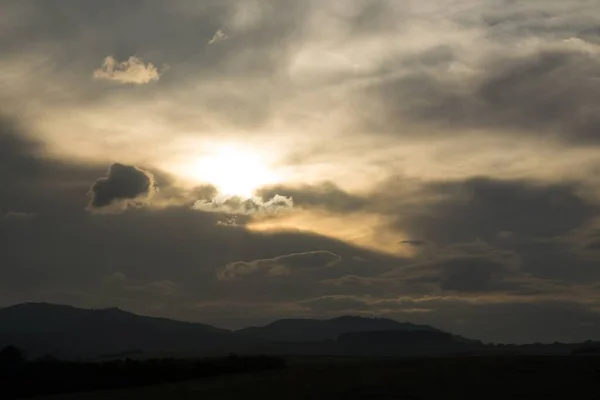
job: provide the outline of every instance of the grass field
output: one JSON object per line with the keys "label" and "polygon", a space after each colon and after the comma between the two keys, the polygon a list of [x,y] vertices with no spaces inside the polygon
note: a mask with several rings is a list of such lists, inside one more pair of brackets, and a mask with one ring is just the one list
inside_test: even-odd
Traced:
{"label": "grass field", "polygon": [[384,359],[377,360],[333,358],[289,358],[289,366],[282,370],[214,377],[195,381],[121,390],[59,396],[50,397],[55,400],[144,399],[378,399],[570,399],[600,399],[600,357],[551,357],[448,358],[400,360]]}

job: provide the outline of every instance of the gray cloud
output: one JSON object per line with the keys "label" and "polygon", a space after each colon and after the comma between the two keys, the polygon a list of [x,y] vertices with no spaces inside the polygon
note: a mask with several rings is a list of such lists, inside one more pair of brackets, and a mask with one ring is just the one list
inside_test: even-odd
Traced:
{"label": "gray cloud", "polygon": [[31,219],[35,217],[35,213],[20,212],[10,211],[1,216],[0,219],[15,220],[26,220]]}
{"label": "gray cloud", "polygon": [[107,209],[112,207],[121,210],[130,205],[136,205],[141,204],[149,200],[154,194],[157,189],[153,174],[136,167],[115,163],[110,167],[106,177],[98,179],[90,189],[90,209],[95,210]]}
{"label": "gray cloud", "polygon": [[585,250],[594,251],[600,251],[600,241],[593,241],[595,242],[591,242],[586,245],[585,246]]}
{"label": "gray cloud", "polygon": [[438,260],[429,264],[419,266],[419,269],[429,270],[429,275],[423,271],[426,275],[419,278],[412,278],[413,282],[417,281],[424,282],[438,282],[441,290],[445,291],[466,292],[491,292],[505,289],[501,279],[506,278],[507,272],[511,272],[511,268],[498,260],[481,257],[457,257]]}
{"label": "gray cloud", "polygon": [[65,161],[49,158],[45,155],[45,147],[42,143],[29,138],[23,124],[14,119],[5,117],[0,111],[0,181],[3,188],[0,192],[0,210],[7,212],[22,212],[39,215],[46,211],[64,210],[72,207],[83,208],[86,202],[86,193],[89,189],[89,182],[93,181],[103,169],[95,165],[85,165],[75,166]]}
{"label": "gray cloud", "polygon": [[157,281],[145,283],[138,285],[128,285],[124,287],[125,291],[141,293],[150,295],[167,296],[176,296],[180,294],[179,284],[169,280],[163,280],[161,281]]}
{"label": "gray cloud", "polygon": [[425,185],[424,198],[433,198],[433,201],[424,203],[420,210],[411,209],[411,213],[398,219],[396,226],[401,229],[405,229],[416,236],[438,243],[457,243],[474,241],[479,238],[486,240],[493,240],[502,232],[517,232],[522,235],[544,238],[564,235],[588,222],[598,214],[598,209],[593,202],[581,196],[575,184],[547,184],[524,181],[508,181],[479,178],[457,182],[435,183]]}
{"label": "gray cloud", "polygon": [[365,116],[368,125],[394,134],[416,132],[420,134],[444,135],[448,132],[467,129],[476,130],[513,132],[520,135],[531,135],[577,143],[597,143],[600,138],[597,133],[600,123],[596,106],[600,97],[600,76],[597,72],[600,47],[578,38],[573,38],[563,41],[529,45],[532,49],[518,51],[490,55],[479,65],[470,66],[477,72],[456,76],[446,71],[440,73],[440,68],[449,68],[450,62],[458,62],[454,57],[436,57],[431,60],[442,64],[431,71],[426,68],[415,68],[409,73],[382,81],[369,87],[365,94],[367,101],[379,101],[377,108],[366,107],[374,112]]}
{"label": "gray cloud", "polygon": [[[14,119],[0,118],[0,304],[32,300],[58,301],[93,307],[115,305],[138,312],[236,326],[292,316],[321,317],[353,312],[405,319],[488,340],[583,340],[600,335],[598,309],[597,206],[595,180],[581,153],[592,160],[598,138],[598,9],[596,0],[529,2],[501,1],[437,3],[348,0],[341,6],[334,1],[176,1],[151,5],[140,0],[98,2],[25,0],[1,5],[0,70],[8,86],[0,94],[0,104]],[[187,158],[197,142],[209,140],[273,145],[274,167],[299,178],[259,192],[259,199],[218,198],[214,186],[189,187],[160,168]],[[338,240],[334,229],[357,228],[364,215],[377,223],[352,230],[393,230],[392,242],[409,257],[383,254]],[[312,215],[342,221],[324,235],[277,229],[278,216]],[[91,209],[123,211],[119,216],[91,215],[84,210],[90,186],[114,158],[151,168],[154,176],[129,165],[95,183]],[[526,159],[511,169],[452,168],[445,159],[519,159]],[[555,156],[539,167],[529,159],[541,144],[552,146]],[[96,69],[99,78],[126,83],[161,82],[136,86],[103,84],[90,78]],[[253,231],[249,221],[264,219],[273,229]],[[12,212],[35,213],[35,219],[4,218]],[[152,207],[125,207],[146,200],[152,192]],[[564,180],[575,172],[586,179],[582,184]],[[170,64],[170,72],[162,75],[159,65]],[[289,151],[299,155],[287,164]],[[325,178],[329,183],[304,185]]]}
{"label": "gray cloud", "polygon": [[312,311],[333,313],[334,315],[338,313],[346,315],[350,314],[354,315],[358,312],[370,310],[367,302],[352,296],[341,296],[331,295],[302,301],[298,303],[301,307],[306,307]]}
{"label": "gray cloud", "polygon": [[339,263],[341,259],[339,255],[326,251],[312,251],[310,252],[293,254],[281,256],[271,259],[261,259],[248,262],[240,261],[228,264],[218,270],[217,277],[222,280],[233,280],[243,278],[248,276],[257,275],[269,277],[273,277],[290,275],[294,270],[310,268],[326,268],[331,267]]}
{"label": "gray cloud", "polygon": [[323,208],[336,213],[368,212],[387,216],[396,229],[418,239],[401,241],[401,244],[420,247],[430,244],[444,245],[473,242],[479,239],[489,242],[503,240],[505,244],[508,238],[523,237],[546,239],[564,236],[594,220],[600,210],[593,199],[584,195],[584,186],[575,182],[564,182],[550,183],[533,180],[508,180],[481,177],[441,181],[400,180],[397,182],[385,182],[369,192],[359,195],[347,192],[329,183],[321,185],[294,188],[284,187],[269,188],[264,190],[264,194],[281,193],[293,196],[295,205],[307,208]]}

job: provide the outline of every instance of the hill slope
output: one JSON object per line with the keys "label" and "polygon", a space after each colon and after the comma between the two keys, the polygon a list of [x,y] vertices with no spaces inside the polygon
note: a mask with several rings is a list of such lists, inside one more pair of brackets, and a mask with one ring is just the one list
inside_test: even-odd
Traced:
{"label": "hill slope", "polygon": [[224,353],[228,351],[238,351],[251,341],[233,335],[230,331],[220,329],[204,324],[184,322],[160,318],[140,316],[117,309],[86,310],[73,307],[43,303],[27,303],[0,309],[0,346],[11,343],[24,349],[33,357],[47,353],[66,358],[80,357],[89,358],[135,350],[158,353],[178,352],[195,353]]}
{"label": "hill slope", "polygon": [[355,332],[384,331],[439,331],[429,326],[398,322],[390,319],[380,318],[369,318],[349,316],[344,316],[327,320],[305,319],[285,319],[279,320],[262,327],[252,327],[246,328],[236,331],[237,334],[277,342],[305,342],[331,340],[336,340],[340,335]]}
{"label": "hill slope", "polygon": [[0,309],[0,347],[11,344],[25,350],[30,358],[51,354],[64,359],[97,359],[105,357],[150,356],[201,356],[224,355],[232,352],[244,354],[331,355],[353,354],[358,355],[385,355],[413,353],[412,348],[419,344],[419,348],[434,348],[441,352],[465,347],[460,338],[428,326],[403,323],[384,318],[342,317],[326,320],[304,319],[287,319],[276,321],[263,327],[252,327],[233,332],[198,323],[184,322],[136,315],[116,308],[93,310],[43,303],[27,303]]}

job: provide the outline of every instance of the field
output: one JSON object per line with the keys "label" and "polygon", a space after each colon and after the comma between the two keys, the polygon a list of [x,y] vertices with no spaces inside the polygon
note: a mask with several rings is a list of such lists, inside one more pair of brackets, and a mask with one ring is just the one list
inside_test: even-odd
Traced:
{"label": "field", "polygon": [[120,390],[48,397],[55,400],[146,399],[344,399],[545,399],[600,399],[600,357],[549,356],[545,357],[501,357],[405,359],[307,358],[290,358],[286,369],[215,377],[192,381]]}

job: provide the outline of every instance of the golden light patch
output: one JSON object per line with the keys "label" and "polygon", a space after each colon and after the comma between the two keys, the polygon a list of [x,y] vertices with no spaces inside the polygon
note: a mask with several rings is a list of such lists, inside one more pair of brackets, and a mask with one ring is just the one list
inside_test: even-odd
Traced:
{"label": "golden light patch", "polygon": [[273,219],[251,221],[247,226],[248,229],[261,232],[294,231],[308,232],[330,237],[350,243],[356,246],[389,254],[408,257],[416,255],[417,250],[401,243],[408,238],[386,227],[386,222],[383,216],[365,213],[348,215],[331,214],[324,211],[298,209],[293,212]]}

